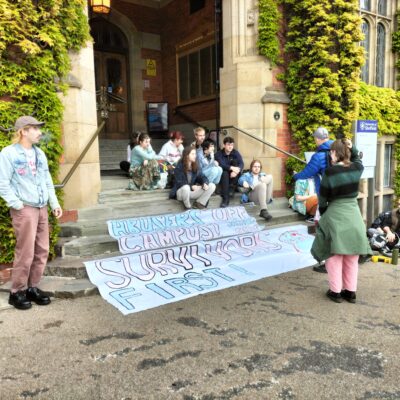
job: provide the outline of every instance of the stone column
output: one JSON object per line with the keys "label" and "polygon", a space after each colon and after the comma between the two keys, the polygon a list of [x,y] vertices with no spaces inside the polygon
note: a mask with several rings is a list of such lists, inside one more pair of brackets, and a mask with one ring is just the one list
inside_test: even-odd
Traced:
{"label": "stone column", "polygon": [[[233,125],[277,146],[289,146],[289,133],[286,122],[286,104],[288,100],[281,83],[277,82],[274,77],[275,73],[269,61],[263,56],[258,55],[257,43],[258,31],[258,0],[223,0],[223,67],[220,72],[220,86],[221,126],[228,125]],[[264,172],[271,173],[274,177],[274,187],[275,195],[284,195],[283,173],[284,165],[281,153],[242,134],[236,134],[234,129],[228,133],[234,136],[239,150],[245,158],[245,167],[248,168],[251,161],[256,158],[262,161]]]}
{"label": "stone column", "polygon": [[[64,150],[62,162],[60,169],[60,182],[66,176],[97,128],[97,121],[94,64],[94,60],[92,43],[90,41],[87,46],[78,53],[70,54],[72,69],[68,77],[69,89],[63,100],[64,107],[63,130],[63,144]],[[64,188],[64,209],[71,210],[87,207],[97,203],[97,196],[100,190],[101,183],[100,178],[99,148],[97,138]]]}

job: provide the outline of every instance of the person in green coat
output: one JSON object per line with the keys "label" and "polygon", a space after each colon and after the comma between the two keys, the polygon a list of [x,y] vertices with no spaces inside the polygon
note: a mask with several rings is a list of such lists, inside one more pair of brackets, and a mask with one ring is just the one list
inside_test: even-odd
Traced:
{"label": "person in green coat", "polygon": [[151,190],[157,188],[157,184],[160,179],[160,175],[159,166],[157,160],[157,156],[151,145],[151,137],[146,133],[140,133],[137,139],[138,143],[133,149],[131,153],[131,160],[129,172],[130,180],[128,187],[129,190]]}
{"label": "person in green coat", "polygon": [[317,261],[326,260],[326,267],[328,274],[329,288],[327,295],[331,300],[339,303],[346,300],[352,303],[356,303],[356,296],[358,272],[358,261],[359,255],[372,254],[367,238],[365,225],[361,215],[357,200],[360,179],[364,168],[358,154],[358,150],[354,147],[349,139],[337,139],[332,145],[330,150],[332,165],[326,169],[322,178],[319,196],[319,209],[321,216],[311,250],[312,255]]}

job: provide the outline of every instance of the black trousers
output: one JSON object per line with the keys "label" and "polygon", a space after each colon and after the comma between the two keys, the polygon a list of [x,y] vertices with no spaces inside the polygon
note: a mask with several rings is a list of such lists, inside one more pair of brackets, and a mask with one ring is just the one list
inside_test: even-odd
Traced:
{"label": "black trousers", "polygon": [[120,169],[128,173],[129,173],[130,166],[130,162],[126,161],[121,161],[120,164]]}
{"label": "black trousers", "polygon": [[239,177],[239,176],[234,177],[236,178],[230,178],[230,171],[223,171],[220,182],[222,199],[224,203],[229,204],[229,200],[230,196],[229,194],[230,190],[232,191],[236,190],[237,185]]}

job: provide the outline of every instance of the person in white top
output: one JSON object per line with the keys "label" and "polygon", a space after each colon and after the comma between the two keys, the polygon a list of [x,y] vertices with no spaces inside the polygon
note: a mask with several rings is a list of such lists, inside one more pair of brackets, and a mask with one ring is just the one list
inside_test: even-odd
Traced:
{"label": "person in white top", "polygon": [[129,137],[129,143],[127,147],[127,156],[126,160],[121,161],[120,164],[120,169],[126,172],[127,176],[129,176],[129,172],[131,159],[131,154],[133,149],[138,143],[138,138],[141,133],[142,132],[137,131],[135,132],[130,134]]}
{"label": "person in white top", "polygon": [[174,170],[177,164],[181,158],[183,153],[184,148],[183,146],[184,136],[182,132],[178,131],[171,131],[169,135],[170,140],[163,145],[158,155],[160,159],[159,158],[159,163],[161,171],[168,173],[165,187],[170,188],[173,186],[174,180]]}
{"label": "person in white top", "polygon": [[174,131],[169,133],[170,140],[163,145],[159,153],[160,159],[171,165],[175,166],[180,159],[181,159],[184,148],[183,145],[184,137],[182,132],[178,131]]}

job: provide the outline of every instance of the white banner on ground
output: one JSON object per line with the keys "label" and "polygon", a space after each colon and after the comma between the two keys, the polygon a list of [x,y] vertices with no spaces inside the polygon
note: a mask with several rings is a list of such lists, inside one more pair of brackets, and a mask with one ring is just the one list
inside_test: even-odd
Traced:
{"label": "white banner on ground", "polygon": [[183,213],[108,221],[108,229],[111,236],[118,240],[120,253],[126,254],[152,250],[209,240],[241,234],[260,231],[262,228],[258,226],[254,217],[250,217],[244,207],[231,207],[208,210],[190,210]]}
{"label": "white banner on ground", "polygon": [[298,225],[216,239],[205,242],[189,243],[169,248],[165,248],[94,261],[85,262],[86,270],[92,283],[98,287],[103,298],[116,307],[125,315],[181,300],[201,294],[222,289],[309,266],[316,263],[309,251],[314,237],[308,235],[306,226]]}

